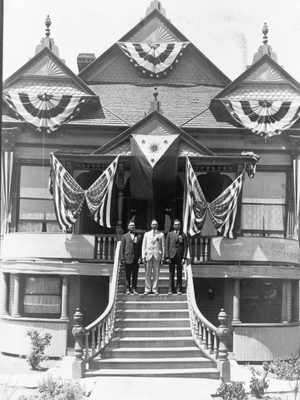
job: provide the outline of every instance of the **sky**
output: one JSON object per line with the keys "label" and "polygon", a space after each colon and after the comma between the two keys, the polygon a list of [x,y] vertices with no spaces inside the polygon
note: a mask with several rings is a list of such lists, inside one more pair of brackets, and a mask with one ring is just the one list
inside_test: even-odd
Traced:
{"label": "sky", "polygon": [[[232,80],[238,77],[252,62],[253,55],[262,43],[262,27],[265,21],[269,27],[269,43],[277,55],[279,64],[300,83],[300,0],[160,0],[165,9],[167,18],[207,57]],[[95,53],[96,58],[117,41],[144,17],[151,0],[4,0],[3,79],[7,78],[34,56],[36,47],[45,33],[45,17],[49,14],[52,21],[51,35],[59,49],[61,58],[65,59],[67,65],[73,72],[78,73],[76,60],[79,53]]]}

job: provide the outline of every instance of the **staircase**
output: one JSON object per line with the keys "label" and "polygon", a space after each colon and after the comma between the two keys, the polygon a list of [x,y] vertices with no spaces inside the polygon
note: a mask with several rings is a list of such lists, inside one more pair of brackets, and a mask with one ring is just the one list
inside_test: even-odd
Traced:
{"label": "staircase", "polygon": [[[166,267],[161,269],[159,287],[160,295],[124,295],[125,289],[124,281],[121,277],[118,291],[117,310],[114,335],[108,347],[96,358],[90,364],[84,376],[127,376],[180,377],[197,377],[219,379],[219,373],[216,368],[214,362],[204,356],[195,344],[191,333],[188,306],[186,294],[178,295],[167,295],[168,289],[168,270]],[[139,274],[138,291],[143,294],[145,270],[141,266]]]}

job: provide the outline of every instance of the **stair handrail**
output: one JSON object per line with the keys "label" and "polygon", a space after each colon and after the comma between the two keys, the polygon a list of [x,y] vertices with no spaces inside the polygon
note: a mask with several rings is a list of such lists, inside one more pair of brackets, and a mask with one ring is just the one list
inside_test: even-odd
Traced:
{"label": "stair handrail", "polygon": [[217,332],[218,328],[211,323],[200,311],[196,302],[191,262],[189,257],[186,262],[185,267],[187,278],[187,297],[188,303],[191,328],[193,337],[196,344],[204,353],[207,357],[213,361],[217,361],[219,354],[219,340]]}
{"label": "stair handrail", "polygon": [[102,314],[93,322],[84,328],[84,359],[86,363],[88,363],[97,356],[107,346],[111,339],[114,331],[115,320],[117,300],[118,287],[120,272],[120,249],[121,241],[118,241],[116,246],[114,259],[113,272],[109,292],[109,300],[106,308]]}

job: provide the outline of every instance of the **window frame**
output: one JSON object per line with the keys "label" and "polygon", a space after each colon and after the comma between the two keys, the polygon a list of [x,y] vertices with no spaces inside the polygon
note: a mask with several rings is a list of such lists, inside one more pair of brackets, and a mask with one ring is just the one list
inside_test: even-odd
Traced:
{"label": "window frame", "polygon": [[[22,290],[22,316],[30,318],[35,318],[54,319],[58,319],[61,317],[62,303],[62,277],[58,275],[50,275],[32,274],[28,275],[26,274],[23,279]],[[24,311],[24,302],[26,294],[28,296],[33,295],[37,296],[35,295],[59,296],[60,298],[60,309],[59,313],[29,313]],[[26,279],[30,279],[31,278],[45,278],[47,279],[52,278],[59,279],[59,285],[60,290],[59,291],[59,295],[56,293],[50,294],[52,293],[49,293],[27,294],[25,289],[26,283]]]}

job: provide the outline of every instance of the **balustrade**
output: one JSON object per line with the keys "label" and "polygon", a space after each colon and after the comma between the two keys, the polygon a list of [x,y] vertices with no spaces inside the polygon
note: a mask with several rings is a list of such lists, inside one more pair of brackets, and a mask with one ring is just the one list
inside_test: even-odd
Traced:
{"label": "balustrade", "polygon": [[95,236],[95,259],[102,260],[108,262],[113,262],[117,244],[117,239],[116,235],[112,234],[102,234],[104,235],[99,235]]}
{"label": "balustrade", "polygon": [[210,239],[209,237],[205,237],[195,236],[190,241],[190,248],[191,262],[194,263],[198,263],[211,260],[210,259]]}

